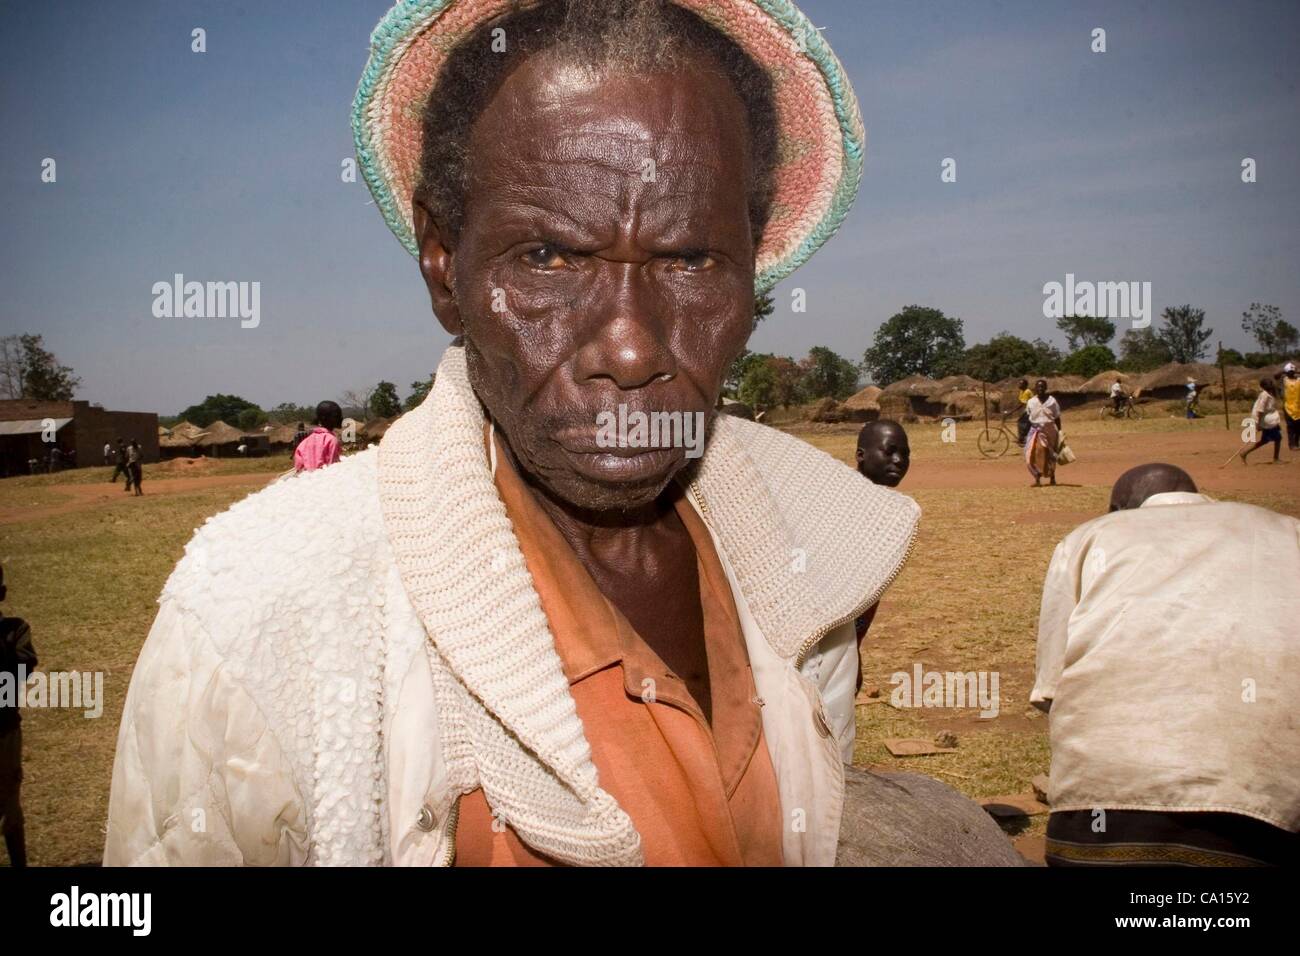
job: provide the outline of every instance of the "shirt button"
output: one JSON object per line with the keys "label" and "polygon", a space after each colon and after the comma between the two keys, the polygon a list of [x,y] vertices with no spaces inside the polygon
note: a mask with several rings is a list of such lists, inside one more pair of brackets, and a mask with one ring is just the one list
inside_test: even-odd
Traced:
{"label": "shirt button", "polygon": [[433,830],[436,822],[434,814],[431,808],[427,804],[422,806],[417,817],[416,823],[416,827],[425,832],[429,832]]}
{"label": "shirt button", "polygon": [[814,713],[814,723],[818,733],[821,737],[826,738],[831,736],[832,732],[823,710],[819,708]]}

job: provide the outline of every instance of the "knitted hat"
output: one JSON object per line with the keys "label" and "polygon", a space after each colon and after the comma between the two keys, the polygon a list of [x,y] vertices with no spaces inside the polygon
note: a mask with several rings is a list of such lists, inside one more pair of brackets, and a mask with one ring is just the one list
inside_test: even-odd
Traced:
{"label": "knitted hat", "polygon": [[[756,254],[756,291],[765,292],[805,262],[837,229],[853,203],[861,177],[865,135],[856,99],[842,66],[811,22],[788,0],[673,0],[736,42],[771,77],[778,125],[778,154],[770,216]],[[412,255],[417,253],[410,202],[418,184],[422,144],[422,111],[446,58],[457,42],[487,21],[521,6],[519,0],[400,0],[379,23],[371,36],[371,53],[355,97],[352,120],[358,159],[365,179],[390,228]]]}

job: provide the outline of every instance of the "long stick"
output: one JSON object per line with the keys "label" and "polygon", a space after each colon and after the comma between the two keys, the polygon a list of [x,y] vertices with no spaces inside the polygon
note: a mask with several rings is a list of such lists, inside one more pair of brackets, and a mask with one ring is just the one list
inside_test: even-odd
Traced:
{"label": "long stick", "polygon": [[1245,442],[1242,447],[1233,453],[1231,457],[1220,466],[1220,468],[1224,468],[1239,456],[1244,449],[1245,451],[1245,446],[1253,443]]}
{"label": "long stick", "polygon": [[1221,373],[1222,393],[1224,407],[1225,425],[1225,430],[1230,430],[1228,406],[1228,399],[1226,381],[1226,371],[1224,363],[1224,356],[1220,339],[1218,346],[1218,351],[1219,365]]}

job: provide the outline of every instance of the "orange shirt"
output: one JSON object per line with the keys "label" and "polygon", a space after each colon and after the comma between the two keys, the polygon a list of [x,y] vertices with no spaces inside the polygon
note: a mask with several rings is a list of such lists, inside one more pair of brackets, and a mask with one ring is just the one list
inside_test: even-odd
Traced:
{"label": "orange shirt", "polygon": [[[640,833],[645,864],[667,866],[781,865],[783,822],[775,774],[762,734],[761,712],[731,591],[705,525],[674,485],[676,511],[695,545],[712,700],[712,727],[687,690],[603,593],[516,473],[498,444],[496,481],[551,630],[591,750],[600,785],[616,799]],[[456,866],[557,866],[522,842],[504,820],[495,820],[481,788],[462,797],[456,844]]]}

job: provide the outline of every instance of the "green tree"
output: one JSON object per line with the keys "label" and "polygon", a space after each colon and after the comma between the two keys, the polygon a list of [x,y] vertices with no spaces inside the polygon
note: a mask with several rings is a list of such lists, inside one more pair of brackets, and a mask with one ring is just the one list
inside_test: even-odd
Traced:
{"label": "green tree", "polygon": [[267,413],[269,420],[278,424],[295,424],[299,422],[309,422],[313,420],[315,415],[315,409],[304,406],[300,406],[290,402],[285,402],[276,406]]}
{"label": "green tree", "polygon": [[1069,351],[1074,352],[1092,345],[1106,345],[1113,339],[1116,332],[1116,325],[1107,318],[1091,316],[1063,316],[1057,320],[1057,327],[1064,333]]}
{"label": "green tree", "polygon": [[237,423],[244,411],[251,409],[263,414],[258,406],[238,396],[221,394],[207,396],[202,403],[188,407],[179,413],[179,417],[201,427],[206,427],[219,420],[232,424]]}
{"label": "green tree", "polygon": [[1172,356],[1167,345],[1151,327],[1137,329],[1128,329],[1120,339],[1121,357],[1117,368],[1126,372],[1142,372],[1151,370],[1172,361]]}
{"label": "green tree", "polygon": [[381,381],[369,395],[369,409],[375,416],[383,418],[390,418],[399,414],[401,410],[401,403],[395,385],[387,381]]}
{"label": "green tree", "polygon": [[1246,363],[1246,359],[1238,350],[1232,349],[1224,349],[1220,348],[1216,354],[1215,364],[1226,366],[1244,366]]}
{"label": "green tree", "polygon": [[872,344],[864,354],[864,366],[877,384],[884,385],[915,373],[938,377],[954,374],[961,368],[965,350],[961,319],[946,316],[941,310],[910,304],[882,324],[877,330]]}
{"label": "green tree", "polygon": [[805,396],[809,399],[829,397],[839,400],[852,395],[857,389],[857,383],[860,372],[858,366],[826,347],[818,346],[811,349],[807,357],[799,363],[802,374],[802,385]]}
{"label": "green tree", "polygon": [[1279,347],[1277,332],[1279,324],[1285,324],[1281,317],[1281,310],[1277,306],[1258,303],[1252,303],[1248,309],[1242,313],[1242,328],[1255,338],[1264,354],[1275,355],[1284,350]]}
{"label": "green tree", "polygon": [[775,369],[768,359],[773,357],[751,353],[741,375],[737,387],[737,398],[757,410],[771,407],[777,404],[777,382]]}
{"label": "green tree", "polygon": [[1167,347],[1173,361],[1180,363],[1196,362],[1206,354],[1206,344],[1213,333],[1213,329],[1204,327],[1205,312],[1185,304],[1180,307],[1170,307],[1165,309],[1162,316],[1166,324],[1157,334]]}
{"label": "green tree", "polygon": [[1049,343],[1037,338],[1031,342],[1003,331],[985,343],[977,344],[967,349],[963,359],[963,372],[982,381],[991,382],[1031,375],[1045,375],[1056,371],[1061,359],[1060,351]]}
{"label": "green tree", "polygon": [[1281,358],[1295,353],[1300,345],[1300,330],[1284,320],[1279,320],[1275,328],[1275,345],[1277,355]]}
{"label": "green tree", "polygon": [[422,404],[430,391],[433,384],[434,375],[431,375],[430,378],[423,381],[412,382],[410,386],[411,391],[403,405],[404,410],[409,411]]}
{"label": "green tree", "polygon": [[42,335],[23,334],[7,336],[0,340],[0,389],[4,397],[33,399],[47,401],[72,401],[81,379],[74,375],[71,367],[60,365],[55,355],[44,348]]}
{"label": "green tree", "polygon": [[1117,363],[1114,353],[1106,345],[1090,345],[1074,351],[1062,361],[1058,371],[1064,374],[1080,375],[1086,378],[1090,378],[1104,371],[1114,369]]}
{"label": "green tree", "polygon": [[[723,393],[731,397],[738,397],[740,384],[745,374],[747,367],[747,363],[763,353],[752,353],[748,348],[744,348],[731,364],[724,379],[723,388]],[[774,303],[771,296],[765,294],[754,297],[754,328],[774,311]]]}
{"label": "green tree", "polygon": [[254,407],[252,408],[247,408],[240,412],[234,424],[246,432],[250,432],[258,428],[267,421],[267,415],[259,408]]}

